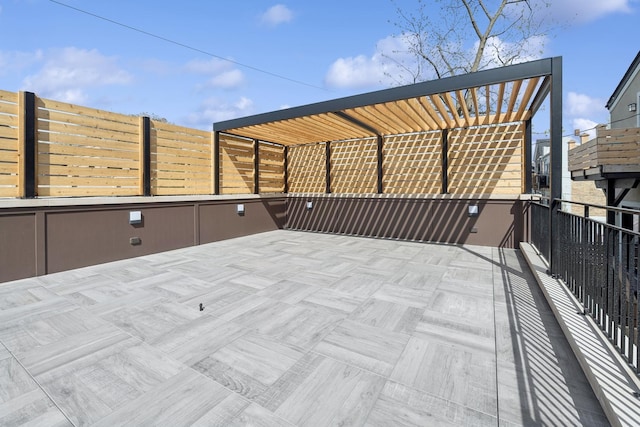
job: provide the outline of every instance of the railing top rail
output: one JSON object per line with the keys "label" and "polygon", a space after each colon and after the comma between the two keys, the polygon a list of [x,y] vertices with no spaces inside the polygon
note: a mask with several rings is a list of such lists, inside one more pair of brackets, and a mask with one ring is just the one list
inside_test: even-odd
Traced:
{"label": "railing top rail", "polygon": [[[617,212],[630,214],[635,215],[640,215],[640,210],[610,207],[599,205],[590,204],[581,202],[575,202],[562,199],[554,199],[554,202],[568,203],[585,206],[610,210]],[[638,232],[612,224],[607,224],[603,223],[603,225],[611,230],[623,232],[629,235],[633,235],[640,238],[640,232]],[[580,216],[567,212],[562,212],[567,215]],[[585,220],[592,221],[596,221],[591,218],[585,218]]]}
{"label": "railing top rail", "polygon": [[[640,209],[636,209],[622,208],[589,203],[574,201],[563,199],[554,199],[554,202],[566,203],[571,204],[606,210],[616,212],[634,215],[640,215]],[[537,202],[546,206],[550,203],[550,198],[545,196],[541,196],[536,200],[532,199],[533,202]]]}
{"label": "railing top rail", "polygon": [[636,215],[640,215],[640,210],[636,209],[623,208],[601,205],[581,202],[562,199],[554,199],[554,202],[568,203],[571,204],[585,206],[592,208],[596,208],[603,209],[610,211],[629,214]]}
{"label": "railing top rail", "polygon": [[549,205],[550,198],[545,196],[539,195],[537,196],[540,196],[536,199],[531,198],[533,199],[531,200],[534,204],[535,203],[542,205],[547,206]]}

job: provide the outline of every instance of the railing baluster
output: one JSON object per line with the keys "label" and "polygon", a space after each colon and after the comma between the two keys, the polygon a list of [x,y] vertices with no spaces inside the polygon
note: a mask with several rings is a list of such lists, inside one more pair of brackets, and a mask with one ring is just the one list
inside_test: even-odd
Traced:
{"label": "railing baluster", "polygon": [[628,259],[628,234],[622,232],[621,239],[621,265],[622,267],[621,272],[620,293],[620,299],[621,303],[620,310],[620,317],[621,339],[620,350],[628,359],[627,347],[628,349],[628,303],[629,283],[628,266],[629,268]]}
{"label": "railing baluster", "polygon": [[640,283],[639,280],[639,260],[640,256],[639,251],[639,239],[637,235],[633,237],[634,245],[633,274],[632,278],[634,285],[632,294],[633,312],[634,314],[632,326],[632,331],[633,341],[632,352],[635,351],[635,363],[636,373],[640,372],[640,348],[638,347],[639,343],[639,327],[638,323],[639,319],[639,315],[638,292]]}

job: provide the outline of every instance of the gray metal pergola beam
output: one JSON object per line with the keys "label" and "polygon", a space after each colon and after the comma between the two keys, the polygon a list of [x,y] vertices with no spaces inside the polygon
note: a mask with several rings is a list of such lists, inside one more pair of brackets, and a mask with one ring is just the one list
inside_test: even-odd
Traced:
{"label": "gray metal pergola beam", "polygon": [[467,89],[517,80],[548,76],[552,74],[553,63],[561,58],[550,58],[493,69],[485,70],[463,75],[455,76],[398,87],[342,98],[281,110],[213,123],[214,131],[222,131],[272,122],[346,110],[371,105]]}
{"label": "gray metal pergola beam", "polygon": [[551,89],[551,78],[548,74],[543,81],[535,96],[530,105],[531,116],[534,116],[537,112],[546,98],[549,94]]}

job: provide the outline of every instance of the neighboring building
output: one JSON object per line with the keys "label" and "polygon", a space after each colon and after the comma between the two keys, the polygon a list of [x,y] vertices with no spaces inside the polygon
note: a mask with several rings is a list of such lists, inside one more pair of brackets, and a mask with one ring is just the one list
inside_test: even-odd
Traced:
{"label": "neighboring building", "polygon": [[[640,50],[632,63],[613,93],[606,105],[610,113],[610,124],[611,129],[636,128],[640,127],[640,115],[638,109],[640,105]],[[619,205],[620,207],[636,209],[640,208],[640,190],[638,187],[638,178],[640,178],[640,174],[633,175],[633,182],[628,182],[626,187],[631,187]]]}
{"label": "neighboring building", "polygon": [[[596,138],[572,150],[569,154],[569,164],[572,181],[594,181],[597,187],[604,190],[606,197],[606,205],[625,208],[640,209],[640,133],[640,118],[639,114],[640,98],[640,52],[639,52],[618,84],[606,105],[610,113],[610,126],[598,126]],[[628,222],[631,215],[617,216],[610,212],[606,222],[636,229],[639,225]]]}
{"label": "neighboring building", "polygon": [[541,194],[548,194],[549,181],[550,141],[549,139],[538,139],[536,141],[533,159],[534,163],[534,177],[533,181],[534,191]]}
{"label": "neighboring building", "polygon": [[615,129],[620,128],[627,128],[640,127],[640,116],[637,111],[640,105],[640,53],[639,51],[632,63],[605,106],[610,111],[610,118],[611,128]]}
{"label": "neighboring building", "polygon": [[[562,147],[563,147],[562,184],[562,199],[598,205],[606,205],[606,198],[604,193],[601,189],[597,188],[593,181],[576,181],[572,180],[568,165],[568,152],[575,147],[576,141],[570,137],[564,137]],[[549,195],[549,187],[550,139],[538,139],[536,142],[536,147],[534,151],[534,190],[538,193],[547,196]],[[600,209],[592,209],[589,216],[600,220],[604,220],[605,216],[604,210]],[[568,205],[567,207],[571,213],[582,214],[584,209],[577,205]]]}

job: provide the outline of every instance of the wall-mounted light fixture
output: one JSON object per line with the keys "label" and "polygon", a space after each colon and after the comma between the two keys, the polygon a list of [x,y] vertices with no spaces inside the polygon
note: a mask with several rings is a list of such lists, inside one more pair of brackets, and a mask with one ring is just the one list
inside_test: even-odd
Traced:
{"label": "wall-mounted light fixture", "polygon": [[130,211],[129,214],[129,224],[133,225],[142,223],[142,216],[141,211]]}
{"label": "wall-mounted light fixture", "polygon": [[307,201],[306,204],[306,209],[308,210],[312,210],[313,206],[313,202],[311,201]]}
{"label": "wall-mounted light fixture", "polygon": [[237,214],[241,216],[244,216],[245,212],[245,205],[243,204],[237,204],[236,209]]}
{"label": "wall-mounted light fixture", "polygon": [[468,208],[468,216],[470,217],[474,217],[478,216],[478,205],[469,205]]}
{"label": "wall-mounted light fixture", "polygon": [[628,111],[631,112],[636,112],[637,110],[637,104],[635,103],[632,103],[628,104]]}

